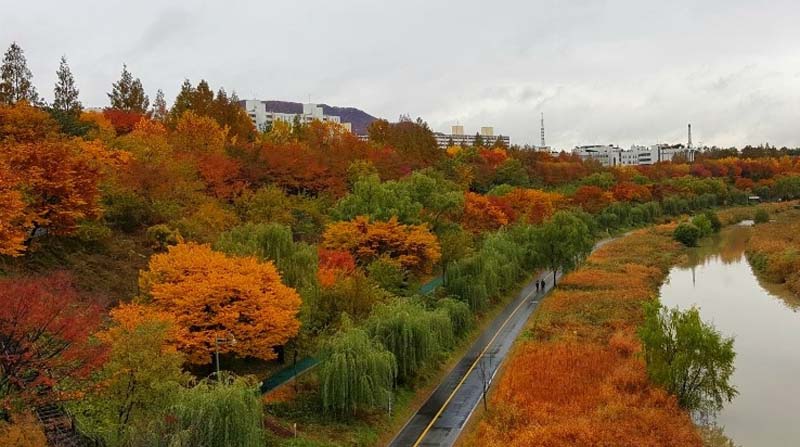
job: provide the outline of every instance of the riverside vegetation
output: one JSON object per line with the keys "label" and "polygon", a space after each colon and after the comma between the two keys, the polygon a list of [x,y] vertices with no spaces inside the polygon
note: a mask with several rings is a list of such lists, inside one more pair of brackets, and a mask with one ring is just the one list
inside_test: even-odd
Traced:
{"label": "riverside vegetation", "polygon": [[[124,66],[103,112],[84,111],[67,58],[60,60],[52,103],[40,99],[21,47],[11,44],[0,67],[0,239],[0,445],[40,445],[46,434],[34,415],[47,408],[74,422],[74,438],[110,446],[179,445],[237,446],[266,445],[371,445],[395,422],[387,413],[404,414],[418,391],[474,332],[473,328],[537,269],[575,268],[598,237],[723,206],[744,205],[751,193],[768,200],[800,198],[800,162],[788,151],[749,147],[733,157],[731,151],[710,151],[694,162],[606,168],[564,153],[556,156],[502,145],[440,148],[423,120],[374,121],[366,142],[334,123],[282,123],[256,130],[234,94],[186,79],[170,108],[159,90],[151,103],[140,80]],[[664,229],[640,232],[639,243],[615,243],[589,258],[603,281],[600,286],[580,282],[583,269],[566,278],[537,321],[536,336],[560,341],[532,348],[532,356],[561,351],[560,368],[586,361],[590,372],[614,369],[617,382],[582,389],[588,399],[628,398],[627,390],[640,390],[645,399],[629,403],[630,415],[609,407],[625,434],[636,440],[667,420],[676,423],[673,436],[656,438],[667,445],[695,439],[685,413],[638,368],[633,322],[642,317],[640,306],[675,248]],[[261,401],[255,392],[259,381],[304,355],[320,358],[320,365],[298,381]],[[443,283],[432,295],[420,295],[419,285],[441,274]],[[581,415],[564,399],[551,402],[552,414]],[[576,417],[574,427],[601,436],[607,430]],[[570,368],[576,383],[599,380],[582,368]],[[614,252],[617,265],[603,263]]]}

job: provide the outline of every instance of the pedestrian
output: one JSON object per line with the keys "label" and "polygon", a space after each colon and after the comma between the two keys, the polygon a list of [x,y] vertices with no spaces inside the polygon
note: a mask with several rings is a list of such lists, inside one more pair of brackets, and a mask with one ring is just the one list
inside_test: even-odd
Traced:
{"label": "pedestrian", "polygon": [[541,286],[542,292],[546,291],[545,290],[546,284],[545,279],[542,279]]}
{"label": "pedestrian", "polygon": [[539,286],[540,286],[539,280],[537,278],[536,283],[536,293],[538,293],[540,288]]}

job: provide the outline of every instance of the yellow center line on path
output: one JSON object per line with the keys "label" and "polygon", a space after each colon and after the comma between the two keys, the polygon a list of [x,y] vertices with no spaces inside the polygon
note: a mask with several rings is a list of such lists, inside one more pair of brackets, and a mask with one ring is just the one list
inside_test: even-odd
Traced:
{"label": "yellow center line on path", "polygon": [[503,323],[472,364],[466,373],[448,397],[413,445],[413,447],[418,447],[424,438],[428,433],[436,421],[441,415],[446,407],[477,365],[480,360],[506,325],[533,293],[535,291],[531,291],[528,295],[525,296],[519,304]]}

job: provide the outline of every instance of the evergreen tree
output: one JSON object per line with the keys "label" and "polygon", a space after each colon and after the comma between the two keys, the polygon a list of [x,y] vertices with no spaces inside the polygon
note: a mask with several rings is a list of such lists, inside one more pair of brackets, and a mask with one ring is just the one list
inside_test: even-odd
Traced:
{"label": "evergreen tree", "polygon": [[169,113],[169,118],[171,123],[176,123],[178,120],[186,111],[191,109],[195,90],[189,79],[185,79],[182,84],[178,94]]}
{"label": "evergreen tree", "polygon": [[168,113],[167,105],[166,104],[163,91],[159,88],[152,106],[151,112],[151,116],[154,120],[163,122],[166,120]]}
{"label": "evergreen tree", "polygon": [[134,79],[131,73],[127,70],[127,66],[123,64],[123,69],[120,80],[112,85],[112,92],[108,95],[112,108],[130,112],[134,112],[143,114],[147,112],[149,105],[149,98],[145,93],[141,82],[139,78]]}
{"label": "evergreen tree", "polygon": [[480,133],[476,133],[473,146],[476,147],[483,147],[484,145],[483,139]]}
{"label": "evergreen tree", "polygon": [[57,72],[57,80],[54,90],[54,100],[52,105],[52,109],[57,112],[75,116],[79,115],[83,108],[82,105],[78,99],[79,95],[79,91],[75,85],[74,78],[69,67],[65,56],[61,56],[59,68]]}
{"label": "evergreen tree", "polygon": [[39,104],[39,98],[35,88],[32,83],[32,74],[27,65],[23,50],[16,42],[12,42],[4,57],[2,65],[0,68],[0,104],[14,104],[19,101],[24,100],[32,104]]}

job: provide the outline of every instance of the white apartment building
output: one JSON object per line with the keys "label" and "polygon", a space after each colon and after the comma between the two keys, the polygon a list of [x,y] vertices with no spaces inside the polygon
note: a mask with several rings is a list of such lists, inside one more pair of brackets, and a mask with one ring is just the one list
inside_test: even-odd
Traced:
{"label": "white apartment building", "polygon": [[302,113],[284,113],[267,110],[267,101],[255,100],[244,100],[239,102],[250,117],[257,129],[262,130],[268,128],[276,121],[281,121],[293,123],[297,116],[301,123],[309,123],[315,120],[326,122],[332,122],[340,124],[352,132],[351,123],[342,123],[340,116],[328,115],[324,114],[322,106],[311,103],[304,103],[302,106]]}
{"label": "white apartment building", "polygon": [[573,149],[573,154],[577,155],[583,160],[595,160],[599,162],[604,166],[619,166],[650,165],[659,162],[671,161],[676,155],[681,154],[686,156],[688,161],[693,161],[697,151],[693,148],[688,148],[682,145],[675,145],[657,144],[650,146],[643,146],[633,145],[630,149],[626,150],[614,145],[593,145],[579,146]]}
{"label": "white apartment building", "polygon": [[[439,148],[446,148],[451,145],[466,146],[473,146],[477,138],[477,134],[465,134],[463,125],[455,125],[451,127],[451,133],[447,134],[436,132],[435,135]],[[479,134],[482,141],[485,146],[492,146],[498,139],[508,147],[510,144],[510,137],[501,135],[494,135],[494,131],[493,127],[485,126],[480,128]]]}

